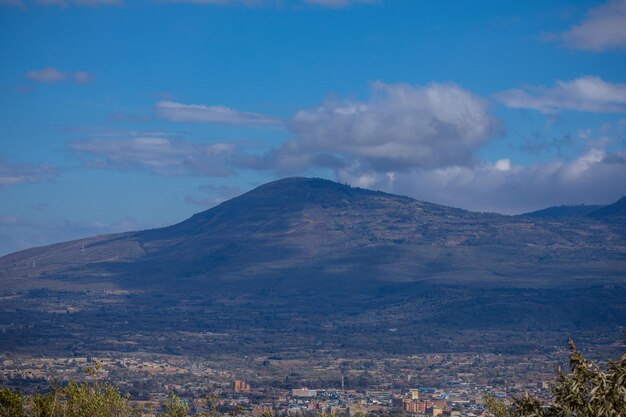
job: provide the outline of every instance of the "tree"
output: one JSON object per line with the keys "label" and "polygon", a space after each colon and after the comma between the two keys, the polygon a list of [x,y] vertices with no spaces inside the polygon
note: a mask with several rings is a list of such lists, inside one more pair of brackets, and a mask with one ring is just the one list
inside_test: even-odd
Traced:
{"label": "tree", "polygon": [[23,410],[24,406],[24,397],[20,393],[12,391],[6,388],[0,388],[0,417],[24,417],[24,412]]}
{"label": "tree", "polygon": [[544,404],[537,399],[527,394],[522,397],[513,399],[511,403],[505,403],[489,396],[486,397],[487,409],[497,417],[626,417],[626,351],[618,361],[608,361],[604,369],[588,360],[579,352],[573,342],[569,339],[568,344],[570,351],[570,372],[566,374],[560,368],[552,387],[553,400],[551,404]]}
{"label": "tree", "polygon": [[180,399],[175,393],[171,393],[170,396],[165,399],[163,403],[164,414],[160,414],[160,416],[167,417],[187,417],[188,405]]}
{"label": "tree", "polygon": [[127,397],[122,396],[119,389],[109,383],[98,382],[92,385],[85,382],[81,383],[71,380],[63,390],[64,401],[62,402],[63,413],[60,414],[64,417],[130,417],[135,415],[135,411],[129,406]]}
{"label": "tree", "polygon": [[[24,397],[19,393],[10,390],[6,388],[0,388],[0,417],[132,417],[136,415],[136,410],[132,409],[128,402],[128,397],[122,395],[118,388],[107,382],[80,382],[71,379],[65,387],[60,387],[54,382],[49,392],[45,394],[38,393],[32,396]],[[94,367],[87,368],[87,374],[94,378],[100,369],[100,365],[96,363]]]}

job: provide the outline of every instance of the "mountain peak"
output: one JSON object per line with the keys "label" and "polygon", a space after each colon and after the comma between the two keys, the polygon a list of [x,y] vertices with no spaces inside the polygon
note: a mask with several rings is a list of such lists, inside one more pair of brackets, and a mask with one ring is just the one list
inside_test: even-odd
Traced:
{"label": "mountain peak", "polygon": [[321,206],[325,208],[336,207],[343,207],[359,202],[371,200],[373,196],[405,202],[416,201],[410,198],[356,187],[321,178],[289,177],[262,185],[231,200],[227,201],[216,207],[199,214],[207,213],[216,210],[228,209],[232,212],[240,209],[251,210],[258,210],[275,209],[283,211],[288,210],[299,210],[305,207],[316,206]]}
{"label": "mountain peak", "polygon": [[264,184],[250,191],[250,193],[268,192],[275,193],[281,193],[294,192],[299,193],[304,192],[308,193],[312,191],[318,192],[327,191],[325,192],[332,191],[337,192],[346,191],[352,189],[349,185],[336,182],[326,179],[320,178],[298,177],[288,177]]}

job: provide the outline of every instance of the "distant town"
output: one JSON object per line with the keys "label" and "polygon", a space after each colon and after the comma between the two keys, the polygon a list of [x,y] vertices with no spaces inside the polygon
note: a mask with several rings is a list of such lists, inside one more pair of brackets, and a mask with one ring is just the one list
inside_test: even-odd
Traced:
{"label": "distant town", "polygon": [[[109,381],[131,396],[131,403],[142,410],[142,417],[155,416],[168,393],[175,393],[188,404],[191,412],[207,411],[207,397],[216,398],[216,411],[223,415],[261,416],[264,412],[276,416],[313,416],[323,414],[347,416],[364,415],[389,416],[480,416],[484,414],[485,395],[508,398],[528,393],[543,399],[549,398],[550,384],[554,374],[554,367],[549,366],[550,358],[542,355],[522,356],[459,354],[430,354],[375,360],[370,359],[284,360],[268,358],[243,358],[236,368],[229,370],[227,366],[236,362],[232,360],[216,362],[168,355],[138,354],[112,357],[12,357],[6,354],[1,361],[0,385],[13,387],[25,392],[46,391],[53,379],[62,384],[69,379],[85,380],[90,378]],[[101,372],[89,378],[84,370],[93,363],[101,363]]]}

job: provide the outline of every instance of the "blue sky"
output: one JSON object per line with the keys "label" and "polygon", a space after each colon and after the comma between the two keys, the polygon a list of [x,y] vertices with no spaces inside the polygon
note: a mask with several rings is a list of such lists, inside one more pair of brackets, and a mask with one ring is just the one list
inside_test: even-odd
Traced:
{"label": "blue sky", "polygon": [[558,204],[609,203],[626,194],[626,0],[598,1],[512,1],[199,0],[0,0],[0,255],[23,248],[97,234],[169,225],[265,182],[290,175],[317,176],[468,209],[514,214]]}

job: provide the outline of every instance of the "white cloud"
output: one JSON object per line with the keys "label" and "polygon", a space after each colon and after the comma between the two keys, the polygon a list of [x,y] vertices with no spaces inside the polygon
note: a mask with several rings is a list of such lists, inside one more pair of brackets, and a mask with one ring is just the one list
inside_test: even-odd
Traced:
{"label": "white cloud", "polygon": [[[451,84],[434,84],[424,87],[375,83],[368,101],[330,100],[315,108],[297,112],[287,126],[294,136],[282,146],[265,155],[238,155],[237,165],[246,168],[274,171],[279,174],[302,175],[308,172],[332,171],[339,181],[361,187],[379,189],[411,196],[419,199],[467,209],[515,214],[561,204],[602,204],[612,202],[626,192],[626,151],[624,144],[622,120],[596,129],[584,129],[544,143],[546,138],[538,137],[531,147],[539,152],[545,146],[557,148],[559,157],[551,161],[526,165],[515,165],[514,158],[504,157],[492,162],[479,161],[477,152],[499,126],[491,115],[485,102],[468,91]],[[536,88],[533,95],[527,94],[527,102],[508,102],[513,106],[534,108],[546,112],[564,108],[621,110],[626,104],[623,85],[607,83],[599,79],[589,77],[569,82],[561,82],[551,89]],[[500,99],[509,100],[508,94],[501,93]]]}
{"label": "white cloud", "polygon": [[377,82],[372,85],[371,97],[366,102],[352,101],[327,101],[315,109],[297,111],[288,126],[296,137],[278,150],[273,159],[276,165],[301,167],[305,164],[318,164],[325,162],[329,167],[342,163],[337,154],[347,160],[357,158],[360,164],[372,166],[379,170],[419,167],[435,167],[453,164],[465,164],[472,161],[474,151],[484,143],[497,129],[498,125],[489,112],[486,101],[453,84],[432,84],[425,87],[398,84],[390,85]]}
{"label": "white cloud", "polygon": [[368,171],[362,171],[357,167],[348,167],[337,171],[337,180],[359,186],[367,186],[407,195],[426,201],[472,210],[517,214],[556,205],[567,204],[606,204],[614,201],[626,192],[626,188],[622,180],[626,175],[626,151],[611,153],[598,149],[592,149],[572,161],[553,161],[548,163],[525,166],[511,164],[509,160],[501,160],[493,164],[483,162],[472,166],[450,166],[433,169],[414,169],[407,172],[387,173]]}
{"label": "white cloud", "polygon": [[545,113],[553,113],[559,110],[571,110],[589,112],[626,112],[626,84],[610,83],[596,77],[588,76],[569,81],[557,81],[555,86],[550,88],[540,87],[529,87],[525,89],[513,89],[500,92],[493,95],[500,101],[510,108],[523,108],[536,110]]}
{"label": "white cloud", "polygon": [[75,155],[86,158],[85,165],[92,168],[120,170],[124,171],[143,170],[159,175],[170,176],[181,176],[185,175],[200,176],[220,176],[229,174],[231,170],[229,166],[230,158],[235,149],[234,145],[225,143],[201,144],[191,142],[160,137],[137,137],[125,139],[104,139],[100,138],[71,142],[67,145]]}
{"label": "white cloud", "polygon": [[593,51],[597,52],[618,49],[626,49],[626,0],[611,0],[602,5],[589,10],[585,19],[578,25],[561,34],[558,38],[562,40],[566,46],[577,49]]}
{"label": "white cloud", "polygon": [[4,187],[13,186],[21,184],[26,184],[51,181],[57,177],[58,173],[56,168],[49,164],[39,165],[21,163],[10,161],[0,156],[0,187]]}
{"label": "white cloud", "polygon": [[84,84],[90,82],[94,78],[92,74],[84,71],[70,72],[64,72],[52,67],[46,67],[39,70],[28,71],[25,75],[29,79],[43,83],[56,83],[70,80],[77,84]]}
{"label": "white cloud", "polygon": [[511,163],[510,159],[506,158],[507,159],[501,159],[497,161],[494,165],[494,168],[499,171],[509,171],[511,168]]}
{"label": "white cloud", "polygon": [[278,126],[281,122],[277,119],[256,113],[244,112],[223,106],[211,106],[192,104],[184,104],[168,101],[161,101],[156,105],[155,112],[158,117],[174,122],[191,122],[217,124],[240,125],[267,126]]}

